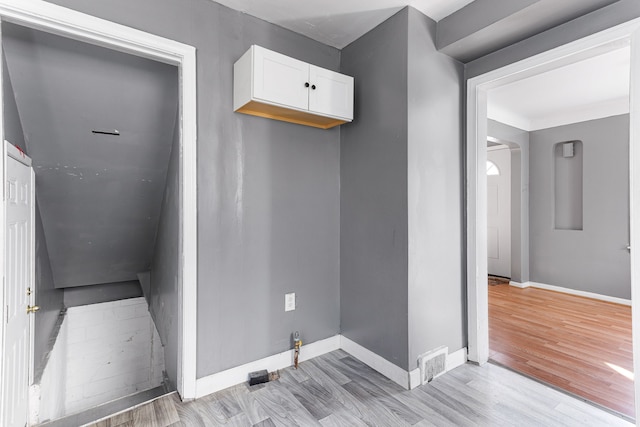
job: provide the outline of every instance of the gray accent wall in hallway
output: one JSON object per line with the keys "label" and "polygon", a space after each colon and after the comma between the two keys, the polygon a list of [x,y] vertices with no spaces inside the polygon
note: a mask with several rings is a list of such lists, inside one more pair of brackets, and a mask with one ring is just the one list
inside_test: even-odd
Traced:
{"label": "gray accent wall in hallway", "polygon": [[341,262],[340,266],[341,298],[341,329],[343,335],[404,369],[408,369],[408,298],[407,139],[408,124],[407,81],[408,49],[407,42],[408,9],[406,8],[342,50],[342,72],[354,76],[356,87],[354,123],[342,126],[341,156],[340,163],[341,185],[340,215],[341,223]]}
{"label": "gray accent wall in hallway", "polygon": [[466,346],[466,306],[463,285],[464,280],[463,203],[462,125],[463,121],[463,64],[437,51],[435,46],[436,26],[434,21],[412,8],[408,8],[408,171],[408,286],[409,370],[417,368],[417,359],[420,354],[446,344],[451,353]]}
{"label": "gray accent wall in hallway", "polygon": [[[291,333],[298,329],[305,344],[336,335],[340,329],[340,240],[339,204],[340,200],[340,129],[322,130],[235,113],[232,106],[233,64],[253,43],[325,68],[339,70],[340,52],[292,32],[207,0],[119,0],[92,2],[81,0],[56,0],[50,2],[194,46],[197,50],[198,126],[198,263],[197,376],[201,377],[292,348]],[[296,292],[297,306],[295,311],[284,313],[284,294],[288,292]]]}
{"label": "gray accent wall in hallway", "polygon": [[[530,264],[532,281],[615,297],[630,299],[631,295],[629,254],[626,249],[629,237],[629,115],[623,115],[536,131],[530,133]],[[555,143],[582,140],[583,156],[583,230],[554,230],[553,214],[554,164],[553,150]]]}
{"label": "gray accent wall in hallway", "polygon": [[446,344],[452,353],[465,346],[465,299],[463,288],[462,135],[461,130],[463,65],[457,61],[438,52],[435,47],[435,22],[412,8],[407,7],[342,51],[342,71],[356,77],[356,120],[342,129],[341,177],[341,326],[343,335],[406,370],[416,369],[418,355]]}
{"label": "gray accent wall in hallway", "polygon": [[53,278],[48,251],[41,218],[38,202],[36,200],[35,214],[36,212],[35,225],[35,303],[40,309],[35,317],[34,336],[34,364],[36,369],[40,366],[46,351],[50,350],[49,345],[50,338],[64,304],[63,301],[64,295],[63,290],[55,288]]}
{"label": "gray accent wall in hallway", "polygon": [[165,356],[165,371],[174,388],[177,384],[178,332],[179,321],[178,317],[180,292],[180,273],[179,268],[181,247],[179,239],[180,213],[180,151],[180,126],[176,116],[173,134],[173,138],[164,193],[155,244],[153,259],[151,265],[150,280],[147,298],[149,309],[162,343]]}
{"label": "gray accent wall in hallway", "polygon": [[2,56],[3,78],[3,92],[4,102],[3,106],[4,122],[4,138],[12,144],[20,148],[26,152],[26,147],[23,129],[16,103],[14,90],[9,73],[5,56],[3,52]]}
{"label": "gray accent wall in hallway", "polygon": [[618,1],[619,0],[520,0],[476,0],[438,22],[438,47],[440,51],[465,63],[528,38],[548,29],[555,27]]}
{"label": "gray accent wall in hallway", "polygon": [[620,0],[564,24],[559,25],[482,57],[465,64],[465,78],[472,78],[507,65],[558,47],[640,17],[640,2],[636,0]]}

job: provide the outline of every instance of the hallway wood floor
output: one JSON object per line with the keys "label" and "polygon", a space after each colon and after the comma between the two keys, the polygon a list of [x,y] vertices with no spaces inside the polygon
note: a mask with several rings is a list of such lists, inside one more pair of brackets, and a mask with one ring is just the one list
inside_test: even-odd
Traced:
{"label": "hallway wood floor", "polygon": [[634,404],[631,317],[631,307],[562,293],[532,288],[522,289],[507,285],[489,286],[489,314],[490,358],[507,367],[634,418]]}
{"label": "hallway wood floor", "polygon": [[240,426],[343,426],[347,427],[368,426],[500,426],[631,426],[628,422],[616,416],[496,365],[487,364],[481,367],[469,364],[456,368],[426,385],[407,391],[341,350],[300,363],[300,369],[288,368],[280,372],[280,379],[266,384],[250,387],[245,383],[191,402],[183,403],[174,394],[92,425],[94,427]]}

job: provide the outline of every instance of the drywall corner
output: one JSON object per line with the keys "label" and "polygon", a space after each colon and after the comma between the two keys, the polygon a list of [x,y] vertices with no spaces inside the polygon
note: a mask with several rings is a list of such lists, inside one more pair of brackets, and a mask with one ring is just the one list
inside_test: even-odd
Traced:
{"label": "drywall corner", "polygon": [[466,345],[465,316],[463,223],[463,133],[463,64],[435,49],[435,22],[414,9],[408,8],[408,127],[407,152],[408,164],[406,177],[408,184],[408,328],[409,341],[408,369],[416,368],[418,355],[443,345],[458,350]]}

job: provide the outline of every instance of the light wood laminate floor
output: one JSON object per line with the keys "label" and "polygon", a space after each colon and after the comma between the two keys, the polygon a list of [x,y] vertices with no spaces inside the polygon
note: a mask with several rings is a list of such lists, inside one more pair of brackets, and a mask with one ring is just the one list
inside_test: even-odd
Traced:
{"label": "light wood laminate floor", "polygon": [[202,426],[346,426],[350,427],[365,426],[515,426],[631,426],[626,421],[567,395],[498,366],[488,364],[481,367],[469,364],[457,368],[425,385],[408,392],[343,351],[339,350],[301,363],[298,371],[291,368],[283,370],[279,380],[251,387],[242,384],[188,403],[181,403],[175,394],[92,425],[92,427],[139,426],[153,427]]}
{"label": "light wood laminate floor", "polygon": [[634,418],[634,403],[631,319],[631,307],[557,292],[533,288],[522,289],[507,285],[489,286],[490,358],[503,365]]}

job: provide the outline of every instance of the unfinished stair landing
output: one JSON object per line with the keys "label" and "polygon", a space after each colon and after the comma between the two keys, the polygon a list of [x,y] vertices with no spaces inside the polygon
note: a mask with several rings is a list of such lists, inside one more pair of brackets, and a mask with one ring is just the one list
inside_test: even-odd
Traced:
{"label": "unfinished stair landing", "polygon": [[58,427],[81,426],[97,422],[106,418],[110,418],[117,414],[131,410],[151,402],[162,397],[176,392],[170,391],[164,385],[151,389],[147,390],[124,397],[75,414],[69,415],[59,419],[39,424],[38,427]]}

